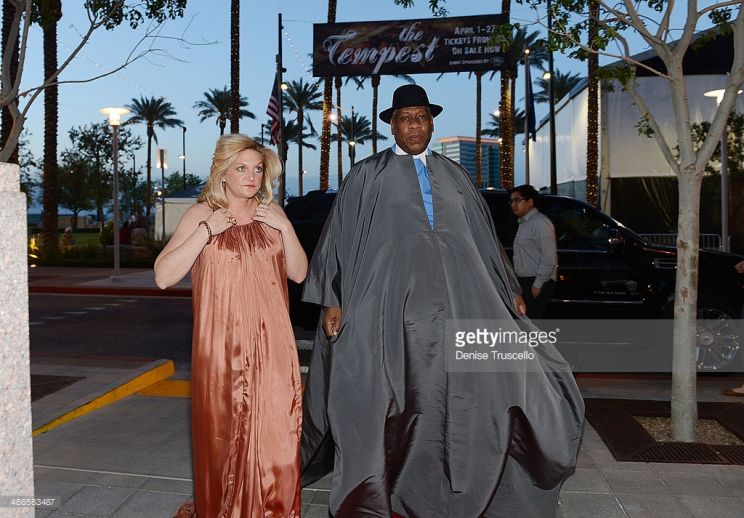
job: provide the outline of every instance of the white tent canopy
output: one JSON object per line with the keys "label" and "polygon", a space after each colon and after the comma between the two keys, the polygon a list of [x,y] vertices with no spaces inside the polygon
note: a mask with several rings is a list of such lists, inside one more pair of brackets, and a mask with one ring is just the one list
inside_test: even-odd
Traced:
{"label": "white tent canopy", "polygon": [[161,240],[163,233],[163,218],[165,221],[165,234],[166,238],[170,237],[174,232],[178,223],[188,208],[195,204],[199,195],[204,188],[203,184],[184,191],[177,192],[165,197],[163,201],[159,201],[156,205],[154,236],[156,240]]}

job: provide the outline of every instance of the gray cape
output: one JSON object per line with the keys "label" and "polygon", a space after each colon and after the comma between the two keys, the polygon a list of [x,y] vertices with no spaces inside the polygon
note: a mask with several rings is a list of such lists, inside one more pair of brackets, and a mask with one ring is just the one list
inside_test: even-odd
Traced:
{"label": "gray cape", "polygon": [[434,230],[430,227],[424,208],[412,156],[398,156],[390,148],[357,164],[349,173],[338,194],[313,257],[303,293],[304,301],[343,308],[340,334],[330,343],[319,325],[304,395],[302,454],[304,486],[334,469],[329,511],[336,517],[391,517],[391,511],[410,518],[453,517],[554,517],[561,483],[573,472],[581,435],[584,405],[569,367],[552,346],[537,347],[538,369],[496,373],[448,372],[445,366],[445,326],[448,319],[496,319],[512,321],[516,330],[532,324],[514,315],[512,302],[520,287],[496,235],[488,207],[462,167],[436,152],[427,158],[433,196]]}

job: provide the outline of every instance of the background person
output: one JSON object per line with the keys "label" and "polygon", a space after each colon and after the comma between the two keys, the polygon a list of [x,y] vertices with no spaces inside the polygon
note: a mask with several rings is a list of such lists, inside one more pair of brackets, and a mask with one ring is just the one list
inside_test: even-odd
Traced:
{"label": "background person", "polygon": [[301,283],[306,275],[307,259],[283,210],[272,201],[272,183],[282,171],[277,155],[242,134],[222,136],[217,142],[208,181],[198,203],[188,209],[177,226],[176,231],[155,262],[155,281],[160,288],[170,287],[192,271],[194,322],[192,354],[192,432],[195,503],[184,504],[178,517],[252,516],[300,517],[299,445],[301,429],[301,383],[294,335],[289,318],[286,278]]}
{"label": "background person", "polygon": [[555,291],[557,276],[557,256],[556,237],[554,227],[550,219],[538,211],[536,206],[539,196],[538,192],[531,185],[523,185],[510,190],[510,205],[512,211],[518,219],[518,228],[513,245],[513,260],[514,268],[519,280],[527,310],[527,316],[532,319],[538,319],[544,316],[545,310]]}

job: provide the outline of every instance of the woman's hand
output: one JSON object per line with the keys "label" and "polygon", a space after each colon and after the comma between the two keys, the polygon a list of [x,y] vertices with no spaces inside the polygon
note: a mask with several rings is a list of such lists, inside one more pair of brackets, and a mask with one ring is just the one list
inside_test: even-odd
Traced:
{"label": "woman's hand", "polygon": [[219,209],[215,211],[206,220],[212,235],[215,236],[223,232],[227,229],[237,224],[237,220],[228,209]]}
{"label": "woman's hand", "polygon": [[253,217],[253,220],[262,222],[284,234],[291,225],[282,208],[277,203],[272,203],[270,204],[259,204]]}

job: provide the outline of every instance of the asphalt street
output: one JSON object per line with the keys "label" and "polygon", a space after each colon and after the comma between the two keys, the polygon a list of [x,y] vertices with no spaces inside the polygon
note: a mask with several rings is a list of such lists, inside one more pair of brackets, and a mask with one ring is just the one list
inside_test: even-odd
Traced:
{"label": "asphalt street", "polygon": [[[30,338],[32,354],[84,355],[172,359],[179,368],[188,369],[190,363],[193,320],[191,298],[181,297],[141,297],[96,295],[30,294]],[[311,330],[295,329],[298,340],[311,340],[315,333]],[[301,365],[309,365],[310,350],[306,347],[298,351]]]}
{"label": "asphalt street", "polygon": [[192,330],[191,298],[107,296],[94,296],[30,294],[30,331],[31,353],[118,356],[162,358],[170,359],[177,363],[190,363]]}

